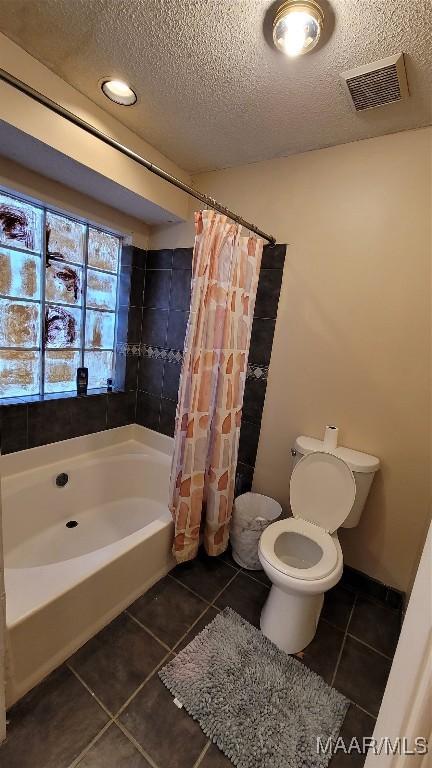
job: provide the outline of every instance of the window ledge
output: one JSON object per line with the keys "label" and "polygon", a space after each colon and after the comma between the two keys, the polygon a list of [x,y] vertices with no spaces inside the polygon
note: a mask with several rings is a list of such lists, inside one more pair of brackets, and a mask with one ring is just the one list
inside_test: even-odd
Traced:
{"label": "window ledge", "polygon": [[41,395],[37,395],[25,397],[9,398],[0,398],[0,407],[15,405],[25,405],[33,403],[39,403],[53,400],[66,399],[84,399],[88,397],[107,394],[112,395],[124,393],[124,390],[112,388],[109,392],[107,388],[101,388],[99,389],[89,389],[86,395],[82,395],[78,396],[76,392],[70,392],[56,393]]}

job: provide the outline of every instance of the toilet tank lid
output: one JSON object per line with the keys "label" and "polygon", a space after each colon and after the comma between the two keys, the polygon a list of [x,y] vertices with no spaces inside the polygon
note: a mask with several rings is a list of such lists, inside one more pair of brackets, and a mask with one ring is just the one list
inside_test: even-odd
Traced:
{"label": "toilet tank lid", "polygon": [[[380,462],[377,457],[341,446],[336,447],[338,448],[329,451],[334,455],[340,458],[348,464],[352,472],[367,473],[374,472],[378,470],[380,466]],[[295,447],[296,451],[303,455],[318,451],[325,451],[324,442],[318,439],[302,435],[298,437],[295,442]]]}

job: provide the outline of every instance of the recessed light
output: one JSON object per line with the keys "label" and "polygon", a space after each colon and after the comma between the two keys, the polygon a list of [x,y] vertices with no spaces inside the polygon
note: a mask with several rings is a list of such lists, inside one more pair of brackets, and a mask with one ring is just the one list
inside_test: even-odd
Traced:
{"label": "recessed light", "polygon": [[129,106],[135,104],[137,100],[137,95],[125,82],[115,79],[111,80],[107,79],[102,82],[101,87],[104,94],[112,101],[120,105]]}
{"label": "recessed light", "polygon": [[279,8],[276,14],[273,25],[273,38],[275,46],[285,54],[291,57],[295,57],[309,52],[317,45],[322,29],[324,18],[324,14],[321,8],[315,0],[286,0]]}

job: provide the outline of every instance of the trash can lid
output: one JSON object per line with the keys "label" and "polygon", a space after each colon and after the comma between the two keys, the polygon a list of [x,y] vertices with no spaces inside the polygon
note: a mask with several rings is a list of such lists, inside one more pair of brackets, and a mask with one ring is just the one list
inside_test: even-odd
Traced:
{"label": "trash can lid", "polygon": [[234,503],[234,511],[243,517],[247,517],[248,519],[261,518],[271,522],[277,519],[282,514],[282,507],[277,501],[270,497],[256,493],[248,492],[237,497]]}

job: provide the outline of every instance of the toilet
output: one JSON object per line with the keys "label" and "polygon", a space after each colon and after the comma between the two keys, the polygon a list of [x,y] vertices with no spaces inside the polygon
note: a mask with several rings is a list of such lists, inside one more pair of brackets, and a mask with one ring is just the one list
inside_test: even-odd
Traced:
{"label": "toilet", "polygon": [[355,527],[359,521],[375,474],[379,467],[379,458],[343,447],[326,448],[324,441],[300,435],[293,450],[294,464],[290,482],[290,501],[293,516],[271,524],[262,534],[259,544],[259,557],[262,567],[272,583],[270,593],[262,610],[260,626],[264,634],[280,648],[290,654],[299,652],[311,642],[315,634],[326,591],[336,585],[342,576],[343,556],[337,533],[339,527]]}

